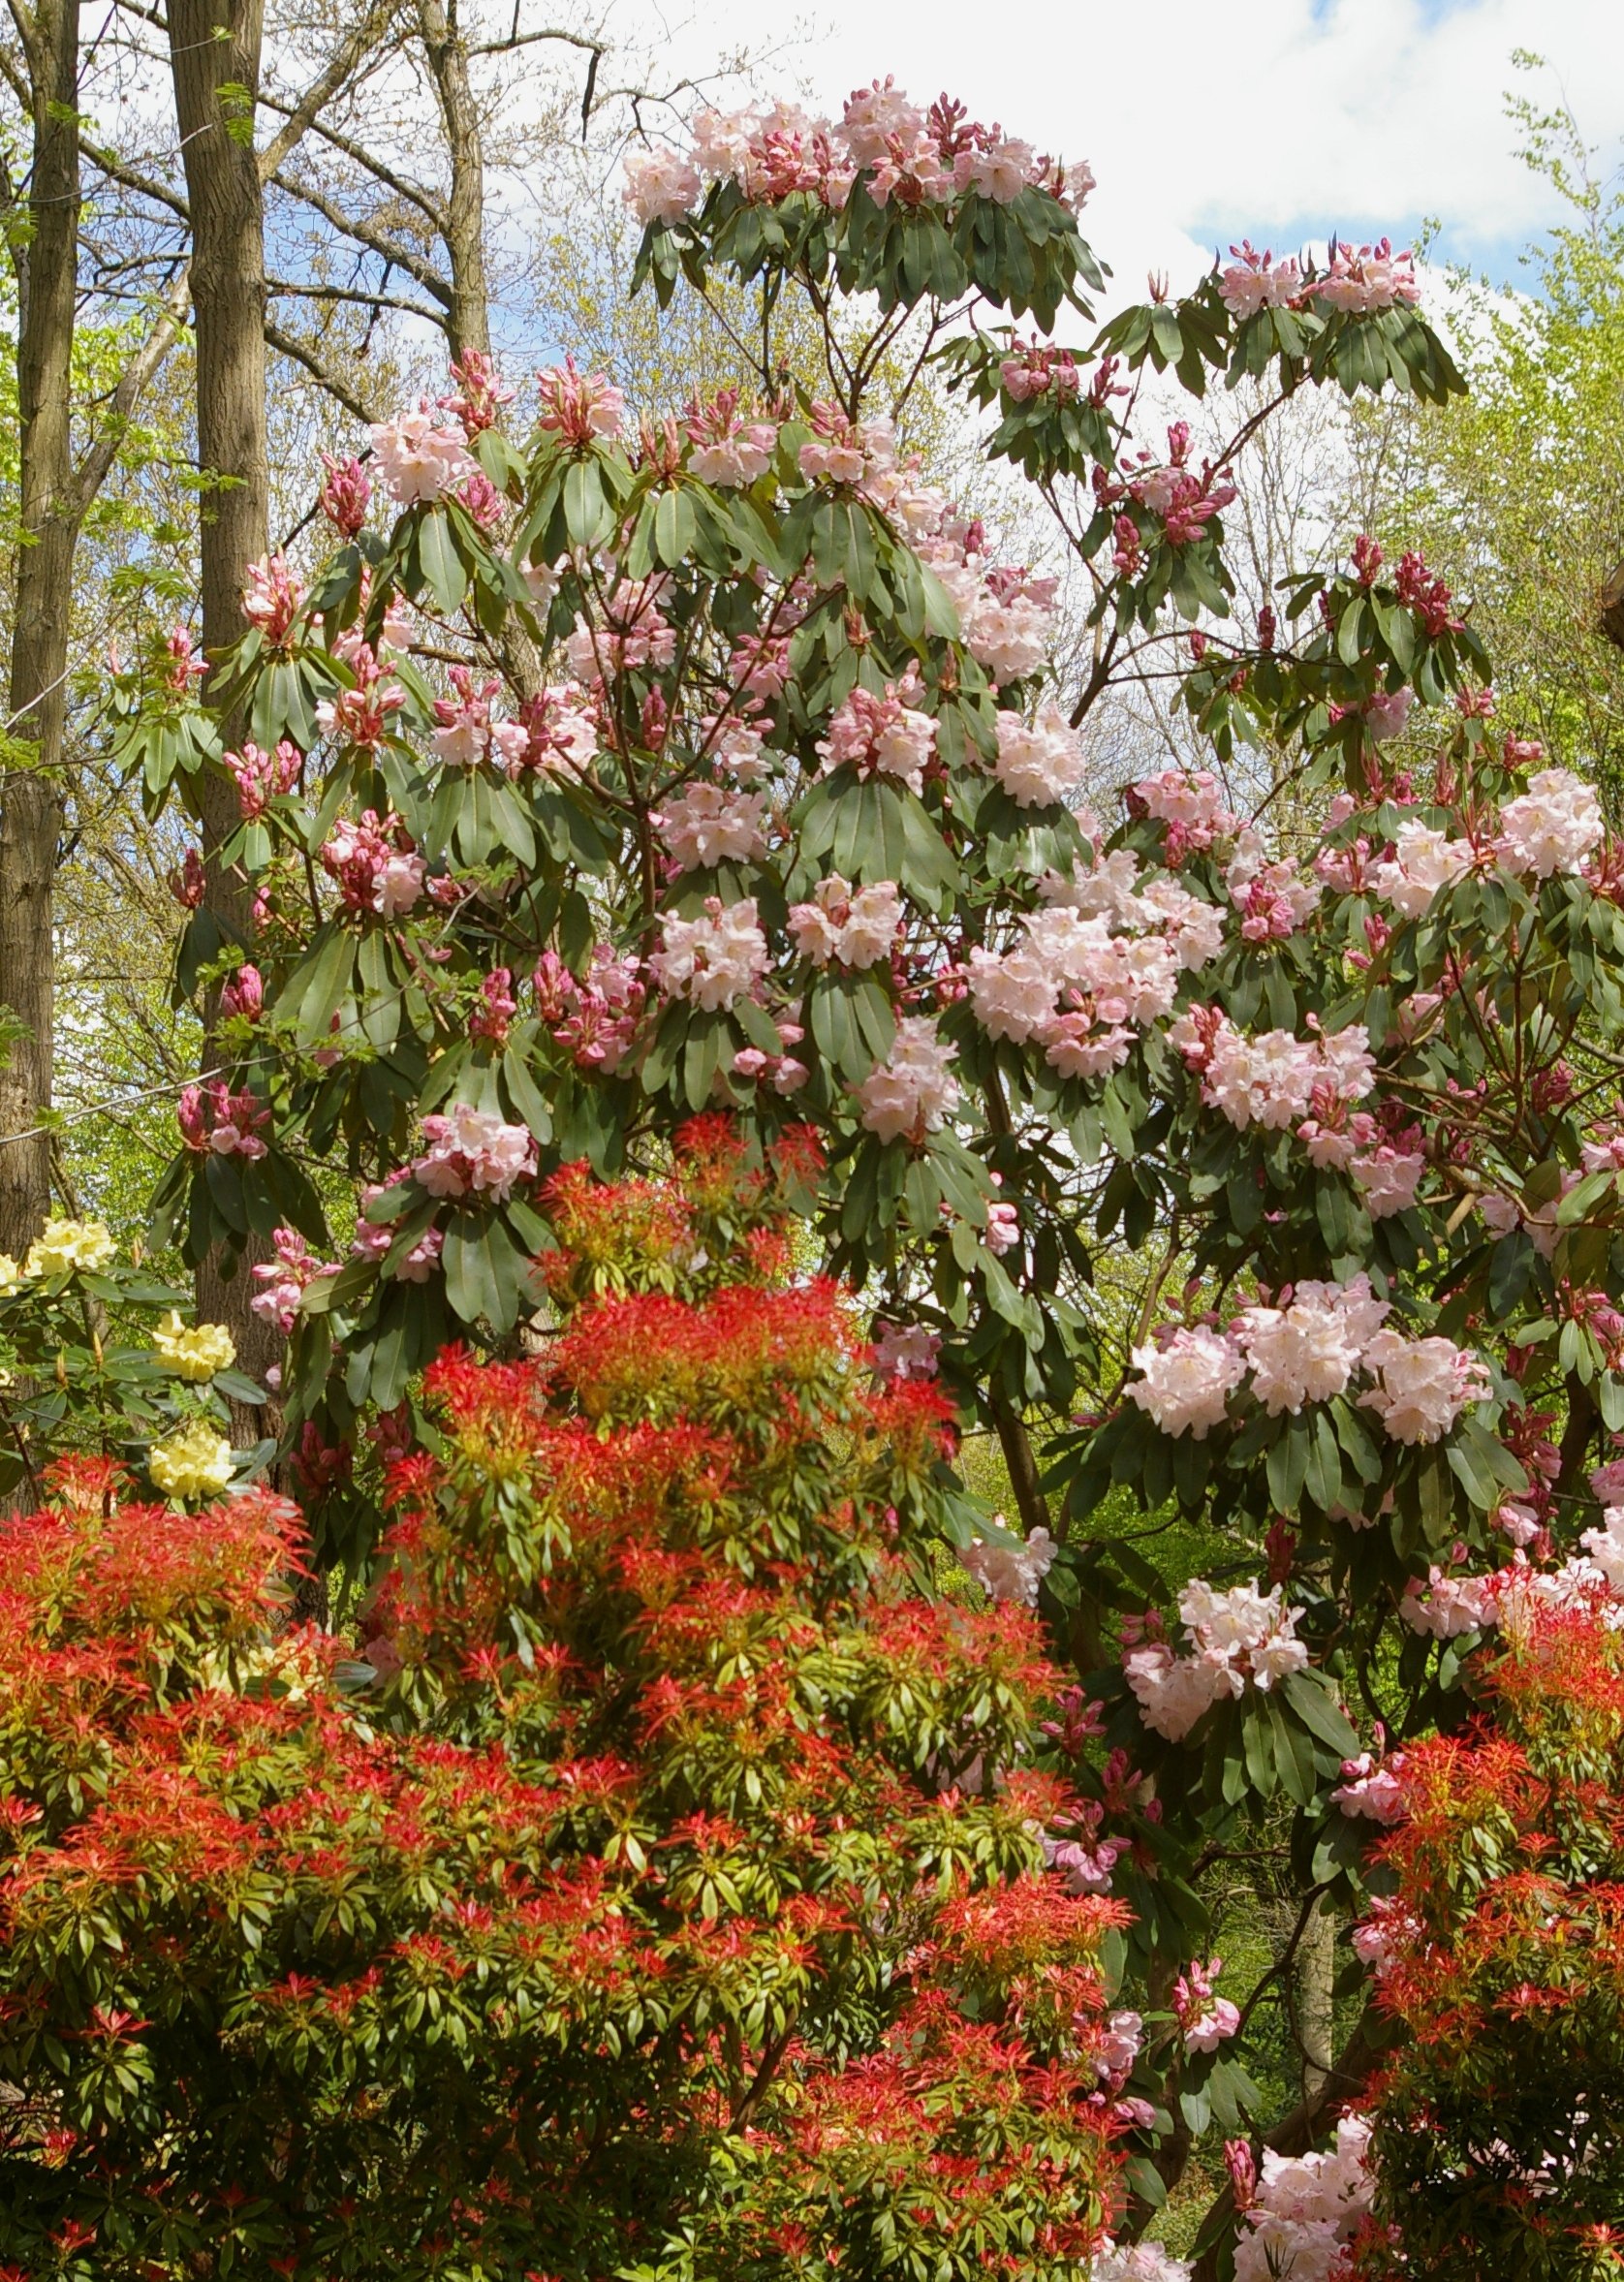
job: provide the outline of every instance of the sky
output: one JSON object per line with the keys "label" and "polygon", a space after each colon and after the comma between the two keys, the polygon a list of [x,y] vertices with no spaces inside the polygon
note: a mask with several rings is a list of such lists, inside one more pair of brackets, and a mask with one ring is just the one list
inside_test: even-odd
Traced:
{"label": "sky", "polygon": [[[948,87],[978,116],[1093,168],[1099,182],[1083,229],[1117,272],[1113,298],[1140,298],[1146,270],[1168,271],[1175,290],[1193,283],[1218,247],[1243,234],[1280,249],[1327,233],[1409,242],[1428,216],[1440,224],[1433,258],[1464,262],[1498,284],[1518,282],[1517,254],[1557,210],[1552,193],[1518,161],[1503,97],[1513,85],[1546,108],[1570,105],[1605,176],[1624,160],[1624,8],[1615,0],[824,0],[801,39],[757,76],[791,92],[797,78],[819,109],[837,108],[851,87],[889,71],[919,101]],[[693,19],[668,16],[667,56],[696,70],[729,41],[764,47],[775,17],[744,0],[706,0]],[[640,16],[660,42],[654,9],[625,0],[615,18]],[[1513,65],[1514,50],[1534,50],[1550,68],[1526,74]]]}

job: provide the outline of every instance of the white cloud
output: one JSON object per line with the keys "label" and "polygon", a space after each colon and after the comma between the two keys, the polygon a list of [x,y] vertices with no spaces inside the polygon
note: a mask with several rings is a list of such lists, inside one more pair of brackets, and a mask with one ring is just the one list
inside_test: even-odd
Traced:
{"label": "white cloud", "polygon": [[[814,102],[833,109],[852,86],[888,70],[921,101],[945,86],[982,115],[1066,156],[1089,158],[1101,182],[1084,226],[1135,297],[1150,266],[1188,285],[1219,243],[1241,233],[1289,244],[1330,224],[1362,235],[1436,214],[1444,223],[1444,251],[1470,258],[1532,235],[1554,209],[1549,190],[1516,160],[1502,99],[1514,82],[1547,102],[1565,85],[1586,134],[1609,165],[1624,128],[1624,10],[1588,0],[1138,0],[1138,5],[1035,0],[1006,11],[969,0],[838,0],[771,77],[804,79]],[[700,68],[723,44],[762,39],[762,16],[738,0],[711,0],[673,44],[685,67]],[[1547,57],[1555,77],[1528,81],[1511,64],[1517,47]],[[617,21],[628,33],[640,18],[635,0]]]}

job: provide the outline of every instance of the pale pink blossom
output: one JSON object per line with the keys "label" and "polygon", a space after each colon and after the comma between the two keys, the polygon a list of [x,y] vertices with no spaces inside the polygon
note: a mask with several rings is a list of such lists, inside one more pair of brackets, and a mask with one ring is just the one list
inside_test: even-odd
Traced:
{"label": "pale pink blossom", "polygon": [[562,366],[549,368],[538,374],[537,385],[541,408],[540,426],[578,449],[619,435],[624,414],[625,394],[602,374],[580,374],[570,356]]}
{"label": "pale pink blossom", "polygon": [[906,1381],[931,1379],[937,1375],[940,1335],[918,1324],[875,1323],[875,1369],[883,1379]]}
{"label": "pale pink blossom", "polygon": [[725,907],[717,897],[709,897],[702,916],[689,920],[668,914],[662,921],[662,947],[648,963],[656,983],[673,997],[685,998],[704,1010],[728,1009],[752,990],[766,973],[769,955],[754,897]]}
{"label": "pale pink blossom", "polygon": [[867,969],[890,953],[902,922],[901,893],[895,882],[878,881],[854,889],[837,873],[818,882],[810,900],[790,907],[787,929],[797,953],[821,968],[833,960],[852,970]]}
{"label": "pale pink blossom", "polygon": [[1226,1420],[1228,1396],[1241,1383],[1247,1371],[1243,1355],[1234,1342],[1217,1331],[1199,1327],[1178,1329],[1162,1346],[1148,1344],[1133,1349],[1131,1360],[1141,1378],[1127,1385],[1125,1394],[1149,1416],[1162,1431],[1175,1437],[1189,1431],[1195,1440],[1203,1440],[1210,1429]]}
{"label": "pale pink blossom", "polygon": [[1130,1650],[1123,1660],[1124,1673],[1146,1727],[1170,1741],[1181,1741],[1219,1698],[1238,1693],[1238,1679],[1224,1663],[1176,1655],[1165,1642],[1155,1642]]}
{"label": "pale pink blossom", "polygon": [[944,1125],[961,1097],[950,1045],[940,1037],[929,1017],[904,1016],[898,1020],[890,1058],[852,1090],[859,1104],[864,1128],[886,1141],[905,1137],[916,1141]]}
{"label": "pale pink blossom", "polygon": [[403,412],[389,422],[374,423],[369,431],[375,468],[393,500],[402,505],[434,502],[460,483],[477,466],[468,452],[466,435],[459,422],[445,419],[425,396],[414,410]]}
{"label": "pale pink blossom", "polygon": [[1377,1377],[1378,1383],[1361,1400],[1379,1415],[1390,1437],[1407,1445],[1435,1443],[1451,1430],[1464,1410],[1486,1397],[1490,1387],[1483,1360],[1439,1335],[1412,1340],[1386,1327],[1376,1332],[1366,1348],[1365,1364]]}
{"label": "pale pink blossom", "polygon": [[641,224],[676,222],[700,203],[703,186],[699,172],[690,159],[661,144],[628,154],[625,163],[624,202]]}
{"label": "pale pink blossom", "polygon": [[996,779],[1021,809],[1057,803],[1081,781],[1084,763],[1080,741],[1058,708],[1049,703],[1041,710],[1035,722],[1028,724],[1016,713],[1001,710],[996,715],[998,750],[994,767]]}
{"label": "pale pink blossom", "polygon": [[1305,1402],[1326,1401],[1344,1391],[1362,1359],[1354,1322],[1335,1295],[1334,1287],[1301,1288],[1285,1307],[1255,1306],[1244,1311],[1232,1327],[1232,1335],[1246,1356],[1252,1372],[1254,1391],[1270,1415],[1298,1414]]}
{"label": "pale pink blossom", "polygon": [[1058,982],[1053,969],[1031,950],[1017,950],[1000,956],[977,947],[969,959],[969,995],[976,1017],[990,1038],[1022,1042],[1043,1028],[1054,1012]]}
{"label": "pale pink blossom", "polygon": [[1449,1578],[1435,1565],[1431,1566],[1425,1586],[1413,1579],[1399,1604],[1399,1616],[1413,1631],[1442,1640],[1459,1637],[1481,1629],[1494,1621],[1494,1599],[1491,1582],[1487,1578]]}
{"label": "pale pink blossom", "polygon": [[1046,1528],[1039,1527],[1020,1543],[976,1540],[959,1556],[964,1569],[997,1601],[1012,1600],[1032,1609],[1037,1605],[1039,1586],[1054,1561],[1059,1548]]}
{"label": "pale pink blossom", "polygon": [[1374,865],[1370,878],[1376,892],[1407,918],[1418,919],[1424,915],[1436,894],[1469,870],[1474,860],[1474,847],[1466,840],[1451,840],[1445,833],[1411,819],[1400,826],[1395,844],[1395,858]]}
{"label": "pale pink blossom", "polygon": [[1411,1208],[1415,1203],[1419,1181],[1425,1168],[1425,1156],[1419,1151],[1402,1151],[1384,1143],[1372,1150],[1362,1152],[1354,1160],[1352,1171],[1373,1219],[1381,1219]]}
{"label": "pale pink blossom", "polygon": [[1223,1960],[1215,1955],[1205,1966],[1196,1959],[1174,1983],[1171,2007],[1181,2031],[1186,2050],[1210,2052],[1237,2032],[1241,2020],[1237,2007],[1231,2001],[1216,1996],[1215,1985]]}
{"label": "pale pink blossom", "polygon": [[1397,305],[1412,305],[1419,301],[1420,292],[1414,269],[1414,255],[1408,250],[1395,253],[1386,237],[1357,249],[1343,241],[1331,241],[1327,271],[1311,281],[1312,296],[1335,310],[1355,314],[1376,314]]}
{"label": "pale pink blossom", "polygon": [[765,421],[747,422],[740,414],[738,391],[724,388],[710,401],[691,398],[685,417],[686,431],[694,448],[689,462],[691,472],[702,481],[722,487],[744,487],[756,482],[769,466],[779,438],[776,423]]}
{"label": "pale pink blossom", "polygon": [[1220,271],[1219,293],[1234,322],[1243,323],[1265,308],[1288,306],[1300,292],[1302,281],[1298,263],[1288,257],[1276,264],[1270,250],[1260,254],[1245,240],[1240,246],[1231,246],[1232,263]]}
{"label": "pale pink blossom", "polygon": [[429,1147],[410,1168],[422,1187],[435,1197],[460,1199],[474,1194],[499,1204],[508,1198],[516,1182],[534,1173],[537,1161],[535,1141],[526,1127],[507,1123],[493,1111],[482,1111],[460,1102],[445,1113],[424,1117],[422,1130]]}
{"label": "pale pink blossom", "polygon": [[254,1264],[250,1273],[263,1288],[250,1300],[251,1313],[271,1324],[285,1336],[291,1335],[304,1291],[315,1281],[336,1272],[333,1264],[321,1262],[310,1253],[306,1239],[297,1232],[285,1226],[276,1228],[272,1235],[272,1258],[268,1262]]}
{"label": "pale pink blossom", "polygon": [[859,776],[889,774],[916,793],[922,791],[923,771],[935,753],[935,720],[907,702],[923,692],[912,674],[899,683],[888,684],[882,697],[859,685],[855,687],[830,719],[828,735],[816,746],[826,774],[843,766],[851,766]]}
{"label": "pale pink blossom", "polygon": [[1342,1784],[1330,1794],[1332,1800],[1348,1817],[1368,1819],[1388,1828],[1397,1823],[1406,1811],[1402,1775],[1405,1761],[1403,1752],[1395,1752],[1382,1760],[1367,1752],[1342,1763]]}
{"label": "pale pink blossom", "polygon": [[679,792],[666,796],[649,820],[678,870],[710,867],[722,862],[754,862],[766,853],[767,796],[739,792],[698,781]]}
{"label": "pale pink blossom", "polygon": [[1595,789],[1566,769],[1552,768],[1537,772],[1530,780],[1528,791],[1503,806],[1495,853],[1505,869],[1541,879],[1560,873],[1577,873],[1605,836],[1605,821]]}

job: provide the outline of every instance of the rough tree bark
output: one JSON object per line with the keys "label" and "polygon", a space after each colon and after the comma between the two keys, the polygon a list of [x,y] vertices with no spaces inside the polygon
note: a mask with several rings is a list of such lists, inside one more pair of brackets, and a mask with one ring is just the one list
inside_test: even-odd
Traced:
{"label": "rough tree bark", "polygon": [[450,187],[442,214],[450,291],[446,327],[452,355],[458,358],[469,349],[490,354],[488,293],[484,256],[484,126],[471,85],[466,47],[457,25],[457,0],[421,0],[419,22],[441,113],[450,164]]}
{"label": "rough tree bark", "polygon": [[[33,145],[25,228],[13,235],[19,298],[16,365],[20,441],[20,521],[4,774],[0,781],[0,1002],[21,1028],[0,1072],[0,1138],[28,1134],[51,1101],[54,966],[52,889],[63,812],[62,774],[74,559],[78,526],[73,460],[71,373],[75,330],[81,149],[78,117],[78,31],[77,0],[43,0],[32,15],[14,10],[31,84]],[[48,1136],[0,1141],[0,1251],[19,1255],[43,1226],[51,1196]]]}
{"label": "rough tree bark", "polygon": [[[254,105],[261,74],[264,0],[170,0],[168,22],[176,119],[183,155],[192,238],[191,283],[195,334],[198,465],[206,486],[202,499],[200,559],[203,645],[212,657],[242,633],[241,597],[246,567],[268,549],[269,481],[266,423],[265,289],[262,172],[253,141]],[[240,820],[234,790],[223,772],[203,777],[199,799],[208,906],[227,931],[248,946],[253,932],[251,899],[241,875],[220,864],[219,850]],[[229,1326],[243,1368],[259,1378],[275,1359],[275,1333],[252,1314],[247,1260],[229,1277],[214,1257],[197,1270],[199,1316]],[[235,1422],[238,1440],[257,1432],[253,1413]],[[237,724],[221,725],[228,746],[237,741]],[[205,1040],[204,1067],[213,1057]]]}

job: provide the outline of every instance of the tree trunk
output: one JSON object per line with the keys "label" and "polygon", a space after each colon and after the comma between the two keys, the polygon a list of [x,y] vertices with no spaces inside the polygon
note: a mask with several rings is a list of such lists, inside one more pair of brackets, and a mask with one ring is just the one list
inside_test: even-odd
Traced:
{"label": "tree trunk", "polygon": [[[213,656],[244,632],[241,598],[246,567],[268,551],[268,478],[263,190],[252,132],[263,38],[263,0],[171,0],[168,16],[176,116],[184,158],[192,234],[191,286],[195,326],[198,465],[204,480],[201,522],[203,647]],[[207,903],[226,928],[248,946],[253,934],[251,899],[242,876],[220,865],[218,851],[240,820],[234,790],[222,771],[204,778],[200,800]],[[251,1314],[246,1252],[236,1273],[226,1277],[219,1258],[205,1260],[196,1275],[200,1317],[228,1325],[246,1371],[261,1377],[276,1356],[275,1333]],[[256,1429],[251,1411],[235,1421],[238,1439]],[[221,725],[228,747],[237,742],[239,724]],[[212,1038],[204,1045],[204,1067],[212,1064]]]}
{"label": "tree trunk", "polygon": [[[63,810],[62,778],[74,564],[78,519],[72,455],[71,369],[75,331],[80,164],[78,102],[78,0],[44,0],[26,29],[34,131],[27,228],[14,238],[19,298],[16,366],[20,447],[20,525],[4,775],[0,780],[0,1003],[21,1028],[0,1071],[0,1136],[28,1134],[50,1105],[52,1087],[54,958],[52,891]],[[49,1142],[43,1134],[0,1145],[0,1251],[19,1255],[38,1233],[49,1207]]]}
{"label": "tree trunk", "polygon": [[1336,1915],[1327,1896],[1322,1895],[1315,1905],[1297,1952],[1296,2025],[1301,2060],[1301,2087],[1304,2100],[1312,2100],[1320,2094],[1334,2065],[1335,2008],[1334,2004]]}
{"label": "tree trunk", "polygon": [[450,165],[450,191],[443,219],[452,295],[447,323],[453,356],[459,359],[468,349],[490,354],[488,297],[484,245],[484,197],[483,127],[468,74],[467,55],[457,23],[455,0],[420,0],[420,24],[444,125]]}
{"label": "tree trunk", "polygon": [[1042,1489],[1040,1470],[1025,1422],[1007,1391],[994,1380],[988,1391],[994,1424],[1010,1477],[1013,1493],[1024,1533],[1029,1537],[1036,1528],[1048,1528],[1050,1516],[1047,1501]]}

